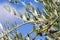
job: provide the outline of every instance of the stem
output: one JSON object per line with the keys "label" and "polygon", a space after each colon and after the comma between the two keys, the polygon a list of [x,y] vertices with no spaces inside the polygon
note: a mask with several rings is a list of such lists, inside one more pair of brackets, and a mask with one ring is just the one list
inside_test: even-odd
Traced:
{"label": "stem", "polygon": [[21,26],[26,25],[24,24],[32,23],[30,22],[25,22],[25,23],[18,25],[13,29],[8,32],[1,37],[0,38],[0,39],[7,35],[8,34]]}

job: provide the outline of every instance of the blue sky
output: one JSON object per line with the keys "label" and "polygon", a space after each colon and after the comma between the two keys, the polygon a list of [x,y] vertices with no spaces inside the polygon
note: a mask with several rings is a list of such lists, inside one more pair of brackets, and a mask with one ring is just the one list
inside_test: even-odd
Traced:
{"label": "blue sky", "polygon": [[[17,10],[21,10],[21,13],[24,9],[24,8],[21,3],[19,4],[18,5],[9,3],[8,0],[0,0],[0,24],[1,22],[4,27],[6,26],[5,20],[8,20],[10,25],[10,27],[12,23],[13,25],[16,20],[17,24],[19,24],[23,23],[22,20],[19,19],[13,16],[8,14],[8,11],[5,10],[3,6],[5,5],[3,4],[7,4],[10,5],[10,6],[15,8]],[[32,25],[31,24],[27,24],[23,26],[19,28],[18,27],[18,32],[20,32],[24,35],[25,35],[32,30]],[[39,7],[42,12],[43,7],[42,4],[40,4],[33,1],[35,0],[21,0],[27,4],[28,2],[32,2],[33,5]],[[40,36],[36,37],[36,40],[39,40],[39,37]],[[46,38],[43,36],[41,37],[40,38],[42,38],[44,40],[43,38]],[[34,35],[33,32],[31,35],[35,36]]]}

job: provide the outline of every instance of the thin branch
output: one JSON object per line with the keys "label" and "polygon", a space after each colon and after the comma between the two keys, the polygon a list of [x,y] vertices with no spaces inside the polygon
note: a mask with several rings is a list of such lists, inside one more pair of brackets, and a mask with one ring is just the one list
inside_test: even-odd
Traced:
{"label": "thin branch", "polygon": [[7,35],[8,34],[18,28],[26,24],[30,23],[32,22],[25,22],[25,23],[18,25],[13,29],[8,32],[1,37],[0,38],[0,39]]}
{"label": "thin branch", "polygon": [[25,37],[28,35],[29,35],[34,32],[32,31],[28,33]]}

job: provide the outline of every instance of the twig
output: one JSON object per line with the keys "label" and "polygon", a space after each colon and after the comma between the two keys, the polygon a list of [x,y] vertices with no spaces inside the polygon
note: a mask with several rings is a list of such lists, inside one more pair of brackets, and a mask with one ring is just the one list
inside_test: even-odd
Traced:
{"label": "twig", "polygon": [[7,35],[8,34],[18,28],[26,24],[30,23],[32,22],[25,22],[25,23],[18,25],[13,29],[8,32],[1,37],[0,38],[0,39]]}

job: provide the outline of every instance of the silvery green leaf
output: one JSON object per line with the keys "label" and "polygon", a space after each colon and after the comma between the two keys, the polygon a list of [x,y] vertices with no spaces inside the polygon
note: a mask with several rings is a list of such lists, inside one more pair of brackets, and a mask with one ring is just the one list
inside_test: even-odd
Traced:
{"label": "silvery green leaf", "polygon": [[38,2],[38,0],[33,0],[36,2]]}
{"label": "silvery green leaf", "polygon": [[35,11],[34,9],[33,16],[38,16],[36,9]]}
{"label": "silvery green leaf", "polygon": [[23,20],[27,20],[25,13],[24,15],[23,13],[22,18]]}
{"label": "silvery green leaf", "polygon": [[29,21],[31,22],[34,22],[34,19],[32,18],[31,17]]}
{"label": "silvery green leaf", "polygon": [[30,11],[34,12],[34,7],[32,3],[30,2],[27,4],[31,7],[30,10],[32,7],[32,10]]}
{"label": "silvery green leaf", "polygon": [[39,14],[40,16],[41,13],[40,9],[37,7],[36,8],[37,14]]}
{"label": "silvery green leaf", "polygon": [[44,2],[43,0],[43,4],[46,5],[48,5]]}
{"label": "silvery green leaf", "polygon": [[44,19],[42,18],[38,18],[38,19],[40,22],[44,22]]}
{"label": "silvery green leaf", "polygon": [[27,21],[26,15],[21,13],[20,14],[20,10],[18,13],[21,19]]}
{"label": "silvery green leaf", "polygon": [[30,20],[30,16],[29,13],[25,13],[25,15],[28,22]]}
{"label": "silvery green leaf", "polygon": [[16,0],[13,2],[17,4],[18,2],[18,0]]}
{"label": "silvery green leaf", "polygon": [[21,33],[19,33],[19,36],[21,40],[23,40],[23,37]]}
{"label": "silvery green leaf", "polygon": [[23,15],[20,11],[18,11],[19,17],[23,18],[22,17],[22,15]]}
{"label": "silvery green leaf", "polygon": [[30,39],[27,35],[26,40],[30,40]]}
{"label": "silvery green leaf", "polygon": [[60,2],[60,0],[55,0],[58,2]]}
{"label": "silvery green leaf", "polygon": [[58,17],[57,9],[56,11],[55,9],[54,14]]}
{"label": "silvery green leaf", "polygon": [[9,26],[8,28],[8,32],[12,31],[11,30]]}
{"label": "silvery green leaf", "polygon": [[7,5],[5,3],[4,7],[7,11],[11,12],[11,8]]}
{"label": "silvery green leaf", "polygon": [[21,1],[22,5],[25,7],[26,11],[29,11],[29,9],[25,3]]}
{"label": "silvery green leaf", "polygon": [[53,25],[59,17],[58,17],[52,21],[51,22],[50,24]]}
{"label": "silvery green leaf", "polygon": [[0,24],[0,28],[3,32],[3,27],[1,23]]}
{"label": "silvery green leaf", "polygon": [[14,15],[17,15],[17,11],[14,7],[13,10]]}
{"label": "silvery green leaf", "polygon": [[45,11],[47,10],[43,9],[46,15],[49,16],[49,14]]}
{"label": "silvery green leaf", "polygon": [[45,16],[42,14],[41,15],[44,20],[47,20]]}
{"label": "silvery green leaf", "polygon": [[52,39],[48,36],[45,37],[49,40],[54,40]]}
{"label": "silvery green leaf", "polygon": [[36,2],[42,2],[42,0],[33,0]]}
{"label": "silvery green leaf", "polygon": [[12,3],[12,0],[9,0],[10,3]]}

